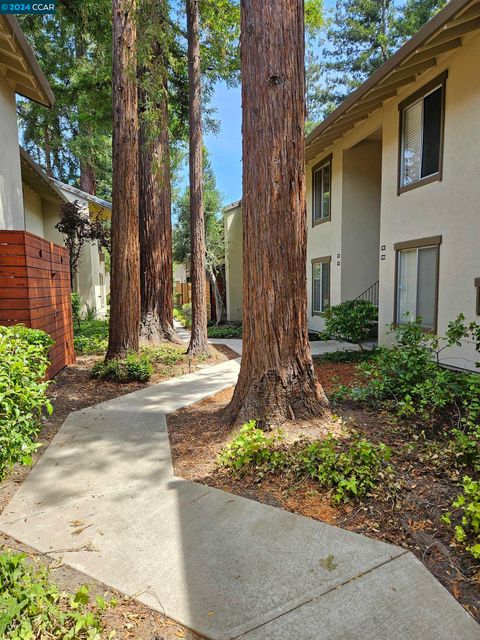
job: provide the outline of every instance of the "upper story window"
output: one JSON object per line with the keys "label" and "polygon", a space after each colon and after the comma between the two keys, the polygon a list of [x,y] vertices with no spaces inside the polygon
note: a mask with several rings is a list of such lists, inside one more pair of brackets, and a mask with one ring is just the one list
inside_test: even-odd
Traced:
{"label": "upper story window", "polygon": [[399,179],[399,193],[429,182],[441,179],[442,167],[445,96],[445,88],[447,71],[399,105],[400,115],[400,156]]}
{"label": "upper story window", "polygon": [[331,216],[331,156],[313,167],[312,172],[312,221],[314,225],[330,220]]}

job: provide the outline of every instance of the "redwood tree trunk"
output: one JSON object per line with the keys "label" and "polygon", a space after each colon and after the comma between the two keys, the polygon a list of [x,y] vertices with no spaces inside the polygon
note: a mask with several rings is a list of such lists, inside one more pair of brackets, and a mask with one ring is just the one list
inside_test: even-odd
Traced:
{"label": "redwood tree trunk", "polygon": [[187,352],[193,355],[207,351],[206,264],[205,253],[205,230],[203,200],[203,177],[201,103],[201,78],[199,32],[199,0],[186,0],[188,43],[189,101],[189,122],[190,132],[189,165],[191,248],[191,262],[190,269],[192,288],[192,316],[191,339]]}
{"label": "redwood tree trunk", "polygon": [[149,126],[148,118],[142,116],[146,98],[144,89],[139,90],[140,112],[140,155],[139,166],[140,170],[139,199],[140,236],[140,277],[141,301],[140,340],[148,342],[157,342],[162,340],[179,341],[173,327],[173,273],[171,207],[171,184],[169,144],[167,87],[164,86],[163,100],[156,106],[156,121],[153,128]]}
{"label": "redwood tree trunk", "polygon": [[82,160],[80,163],[80,189],[92,195],[96,195],[96,184],[95,171],[93,167],[86,161]]}
{"label": "redwood tree trunk", "polygon": [[228,420],[256,418],[262,426],[284,419],[300,419],[321,413],[328,402],[315,376],[308,340],[306,313],[306,214],[304,148],[305,91],[304,78],[304,3],[300,0],[241,0],[241,54],[243,145],[243,347],[240,373],[233,397],[226,411]]}
{"label": "redwood tree trunk", "polygon": [[138,195],[138,128],[136,70],[136,26],[135,22],[136,0],[113,0],[113,149],[112,210],[111,292],[109,342],[106,359],[124,356],[127,351],[138,351],[139,338],[140,294]]}

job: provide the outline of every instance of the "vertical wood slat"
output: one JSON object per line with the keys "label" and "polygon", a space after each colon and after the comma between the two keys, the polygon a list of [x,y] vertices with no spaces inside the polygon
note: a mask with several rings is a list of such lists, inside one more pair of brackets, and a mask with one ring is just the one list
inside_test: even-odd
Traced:
{"label": "vertical wood slat", "polygon": [[[184,304],[191,303],[192,299],[191,287],[192,287],[191,283],[187,283],[175,282],[175,293],[178,294],[178,303],[180,307]],[[206,287],[206,292],[205,294],[207,306],[207,316],[209,320],[212,319],[211,312],[211,299],[210,284],[207,280]]]}
{"label": "vertical wood slat", "polygon": [[32,328],[45,330],[51,336],[55,343],[50,353],[50,367],[47,373],[47,378],[52,378],[62,369],[75,361],[68,252],[65,248],[25,231],[0,231],[0,324],[8,326],[20,323]]}

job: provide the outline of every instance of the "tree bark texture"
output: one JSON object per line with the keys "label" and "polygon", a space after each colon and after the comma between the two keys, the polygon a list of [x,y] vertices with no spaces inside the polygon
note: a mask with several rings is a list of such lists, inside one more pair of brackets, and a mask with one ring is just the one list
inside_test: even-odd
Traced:
{"label": "tree bark texture", "polygon": [[82,159],[80,162],[80,189],[83,191],[92,195],[96,195],[96,182],[95,171],[92,165]]}
{"label": "tree bark texture", "polygon": [[199,0],[186,0],[188,43],[189,103],[189,126],[190,130],[189,149],[190,218],[191,238],[191,260],[190,269],[192,288],[192,317],[191,338],[187,353],[194,355],[205,352],[207,348],[206,266],[205,230],[203,196],[203,149],[201,113],[201,77],[199,31]]}
{"label": "tree bark texture", "polygon": [[328,401],[316,379],[308,341],[306,278],[306,211],[304,149],[305,91],[304,68],[304,3],[299,0],[241,0],[241,54],[243,146],[243,348],[240,374],[232,400],[225,413],[230,423],[238,419],[257,419],[261,427],[286,419],[300,419],[321,414]]}
{"label": "tree bark texture", "polygon": [[140,296],[139,237],[138,202],[138,127],[136,69],[136,25],[135,20],[136,0],[113,0],[113,149],[112,211],[111,292],[109,342],[106,359],[124,356],[127,351],[138,351],[139,341]]}
{"label": "tree bark texture", "polygon": [[140,340],[144,342],[158,342],[162,340],[179,341],[173,327],[173,273],[171,207],[171,186],[168,117],[167,86],[162,100],[156,107],[156,121],[152,132],[142,112],[146,97],[144,88],[139,90],[140,121],[139,188],[140,274],[141,304]]}

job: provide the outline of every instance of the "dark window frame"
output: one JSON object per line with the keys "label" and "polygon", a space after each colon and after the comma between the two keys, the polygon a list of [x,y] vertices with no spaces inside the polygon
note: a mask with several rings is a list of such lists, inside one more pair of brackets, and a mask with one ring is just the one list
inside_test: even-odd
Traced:
{"label": "dark window frame", "polygon": [[480,315],[480,278],[475,278],[474,283],[474,285],[476,289],[476,315]]}
{"label": "dark window frame", "polygon": [[323,256],[325,257],[315,258],[311,260],[311,271],[312,283],[311,316],[321,316],[325,310],[324,308],[320,311],[314,309],[314,288],[315,284],[314,273],[314,268],[316,264],[328,264],[329,266],[328,283],[329,281],[328,298],[328,309],[331,304],[331,256]]}
{"label": "dark window frame", "polygon": [[[332,160],[333,154],[330,154],[312,167],[312,171],[311,175],[312,179],[312,225],[313,227],[323,223],[331,221],[332,201]],[[328,216],[317,220],[315,220],[315,182],[314,177],[316,172],[321,169],[329,164],[330,188],[330,194],[328,212]]]}
{"label": "dark window frame", "polygon": [[[442,243],[442,235],[423,238],[402,242],[394,244],[395,256],[395,269],[394,292],[394,304],[393,325],[395,328],[404,324],[397,321],[398,313],[398,293],[399,263],[399,256],[401,251],[411,249],[416,249],[435,246],[437,251],[436,258],[436,276],[435,291],[434,328],[422,327],[426,333],[436,334],[438,326],[439,287],[440,251],[440,246]],[[416,285],[418,290],[418,272]]]}
{"label": "dark window frame", "polygon": [[[398,104],[399,116],[398,166],[397,177],[397,196],[416,188],[437,181],[442,181],[443,177],[443,163],[444,149],[445,127],[446,84],[448,76],[448,69],[420,88]],[[404,110],[441,86],[442,90],[441,115],[439,149],[439,167],[437,172],[407,185],[402,185],[402,171],[403,153],[402,155],[404,114]]]}

